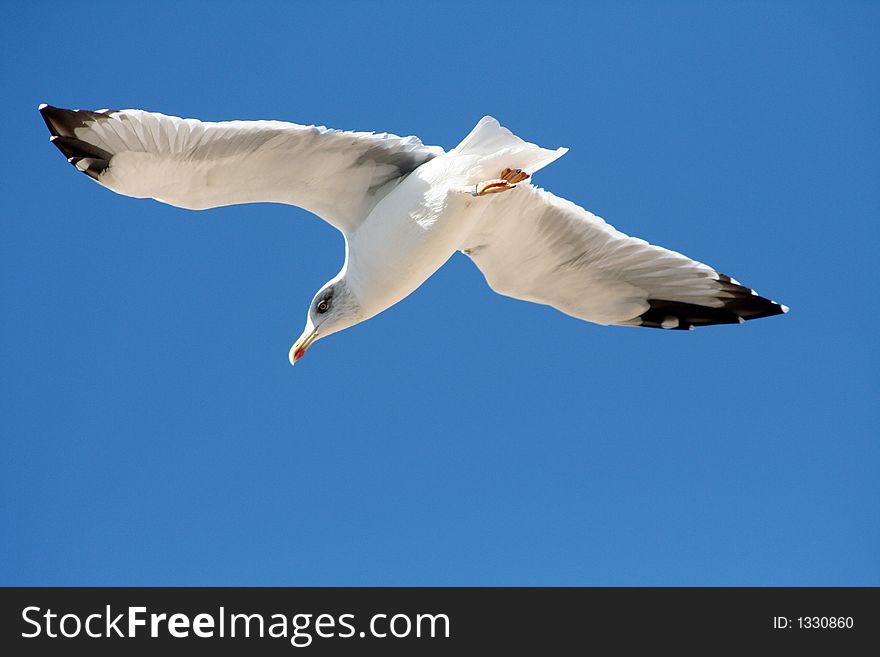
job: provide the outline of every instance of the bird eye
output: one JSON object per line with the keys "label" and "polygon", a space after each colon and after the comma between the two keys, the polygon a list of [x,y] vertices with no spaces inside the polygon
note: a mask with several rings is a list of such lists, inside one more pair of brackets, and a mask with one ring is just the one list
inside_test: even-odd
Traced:
{"label": "bird eye", "polygon": [[327,299],[322,299],[316,306],[316,312],[320,314],[326,313],[330,307],[330,301]]}

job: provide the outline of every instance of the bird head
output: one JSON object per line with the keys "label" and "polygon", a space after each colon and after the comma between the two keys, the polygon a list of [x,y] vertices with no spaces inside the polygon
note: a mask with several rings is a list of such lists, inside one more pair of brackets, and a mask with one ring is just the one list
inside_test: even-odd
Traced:
{"label": "bird head", "polygon": [[343,277],[337,277],[324,285],[313,298],[308,311],[305,329],[289,351],[289,359],[292,366],[300,359],[314,342],[362,321],[359,302]]}

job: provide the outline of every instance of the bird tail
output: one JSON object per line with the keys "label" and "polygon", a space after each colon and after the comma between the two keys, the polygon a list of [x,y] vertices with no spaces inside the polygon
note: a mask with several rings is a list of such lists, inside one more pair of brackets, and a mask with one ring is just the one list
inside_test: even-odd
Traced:
{"label": "bird tail", "polygon": [[477,179],[484,179],[496,178],[503,168],[520,168],[527,173],[532,174],[556,160],[567,152],[568,148],[559,148],[555,150],[546,149],[520,139],[491,116],[485,116],[452,152],[464,156],[477,156],[477,162],[474,170],[468,172]]}

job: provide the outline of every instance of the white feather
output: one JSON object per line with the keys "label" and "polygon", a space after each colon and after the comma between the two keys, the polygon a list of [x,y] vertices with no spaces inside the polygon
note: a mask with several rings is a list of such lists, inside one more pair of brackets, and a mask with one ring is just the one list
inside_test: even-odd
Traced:
{"label": "white feather", "polygon": [[482,271],[494,291],[511,297],[546,304],[575,317],[602,324],[628,323],[649,308],[648,299],[664,299],[720,308],[718,275],[712,268],[678,253],[626,235],[583,208],[531,185],[521,185],[516,189],[493,198],[477,227],[463,243],[463,249]]}
{"label": "white feather", "polygon": [[98,182],[119,193],[139,198],[150,197],[181,208],[200,209],[250,202],[275,202],[296,205],[312,211],[347,234],[355,228],[389,189],[388,185],[443,151],[438,147],[425,146],[415,137],[402,138],[387,134],[346,132],[277,121],[237,121],[210,123],[136,110],[122,110],[87,122],[75,130],[76,137],[112,153],[110,165],[101,175]]}

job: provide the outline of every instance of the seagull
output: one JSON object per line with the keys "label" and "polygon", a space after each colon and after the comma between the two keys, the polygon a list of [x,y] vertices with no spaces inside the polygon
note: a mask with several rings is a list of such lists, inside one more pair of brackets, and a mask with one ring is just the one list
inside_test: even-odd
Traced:
{"label": "seagull", "polygon": [[75,168],[105,187],[125,196],[152,199],[191,211],[252,202],[273,202],[299,206],[319,216],[344,234],[345,260],[340,272],[320,288],[309,305],[304,330],[288,352],[292,365],[317,341],[373,317],[413,293],[458,250],[470,257],[496,293],[550,306],[573,317],[599,324],[685,330],[708,325],[737,323],[787,312],[789,308],[763,297],[737,281],[679,253],[624,234],[585,209],[525,181],[567,152],[568,148],[546,149],[520,139],[489,115],[480,120],[460,144],[447,152],[411,136],[345,131],[278,121],[204,122],[135,109],[90,111],[63,109],[43,104],[38,107],[55,145]]}

